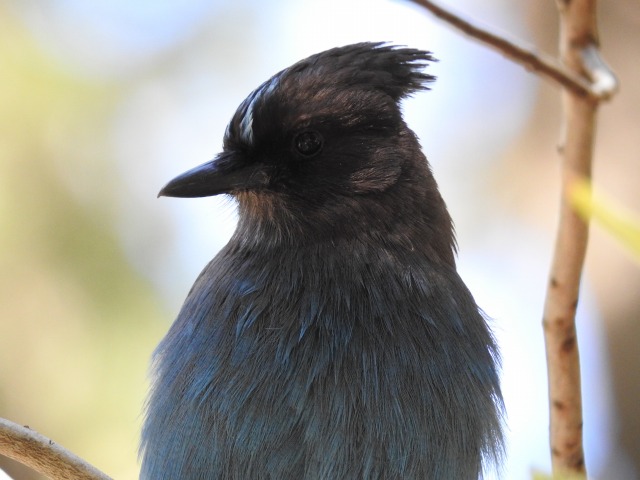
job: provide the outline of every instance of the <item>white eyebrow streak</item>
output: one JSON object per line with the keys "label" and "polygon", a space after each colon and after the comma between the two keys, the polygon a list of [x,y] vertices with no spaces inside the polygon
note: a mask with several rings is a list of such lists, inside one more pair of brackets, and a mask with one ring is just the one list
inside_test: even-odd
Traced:
{"label": "white eyebrow streak", "polygon": [[278,85],[279,81],[279,77],[274,77],[264,83],[250,94],[244,102],[248,102],[243,115],[240,125],[240,139],[251,146],[254,141],[253,128],[253,113],[255,105],[258,100],[264,100],[274,92]]}
{"label": "white eyebrow streak", "polygon": [[240,123],[240,137],[246,144],[253,145],[253,109],[255,98],[250,101]]}

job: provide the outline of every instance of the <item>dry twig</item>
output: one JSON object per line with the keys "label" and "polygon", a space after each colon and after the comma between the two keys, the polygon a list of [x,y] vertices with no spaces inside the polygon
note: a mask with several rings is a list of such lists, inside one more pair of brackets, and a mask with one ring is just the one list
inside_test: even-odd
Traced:
{"label": "dry twig", "polygon": [[[579,292],[579,286],[588,239],[588,223],[581,219],[571,205],[569,199],[570,186],[576,175],[590,180],[598,102],[592,98],[582,97],[564,89],[563,96],[565,138],[561,150],[563,156],[560,216],[545,305],[543,322],[547,355],[550,411],[550,436],[553,471],[562,474],[571,473],[586,474],[582,441],[582,409],[579,355],[576,335],[575,316]],[[606,92],[610,95],[617,90],[617,79],[599,56],[596,15],[596,0],[557,0],[561,23],[560,50],[563,63],[574,72],[583,74],[592,81],[592,89]]]}
{"label": "dry twig", "polygon": [[572,91],[575,95],[591,97],[597,100],[607,100],[614,94],[617,88],[617,83],[613,76],[613,82],[607,81],[591,83],[577,72],[567,68],[556,60],[541,52],[537,52],[475,24],[461,15],[441,6],[437,3],[429,0],[409,0],[428,10],[434,15],[459,30],[463,33],[498,51],[516,63],[523,65],[527,70],[532,71],[555,82],[566,89]]}
{"label": "dry twig", "polygon": [[108,476],[98,470],[82,459],[46,437],[32,430],[28,427],[24,427],[4,419],[0,418],[0,454],[13,459],[52,479],[69,480],[112,480]]}

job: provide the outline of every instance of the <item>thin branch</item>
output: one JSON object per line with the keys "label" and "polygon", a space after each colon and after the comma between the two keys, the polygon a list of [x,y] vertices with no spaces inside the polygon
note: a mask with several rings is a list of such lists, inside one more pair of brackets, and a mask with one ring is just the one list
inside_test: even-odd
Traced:
{"label": "thin branch", "polygon": [[15,460],[52,479],[69,480],[111,480],[109,477],[74,454],[46,437],[32,430],[28,427],[23,427],[0,417],[0,454]]}
{"label": "thin branch", "polygon": [[617,82],[604,82],[593,85],[577,72],[571,70],[559,63],[553,58],[525,47],[494,33],[487,29],[479,26],[457,14],[429,0],[409,0],[428,10],[437,17],[443,20],[467,35],[495,49],[515,62],[520,64],[530,71],[536,72],[542,76],[548,78],[579,96],[588,97],[599,100],[608,100],[617,89]]}
{"label": "thin branch", "polygon": [[[593,150],[598,102],[592,99],[578,96],[565,89],[563,96],[565,138],[562,153],[563,157],[560,216],[543,317],[549,386],[550,422],[550,438],[553,470],[556,475],[579,474],[586,476],[582,438],[583,428],[580,365],[575,319],[581,277],[588,239],[588,222],[581,219],[570,203],[570,189],[577,175],[588,181],[591,177]],[[563,63],[576,73],[584,72],[588,74],[596,88],[613,93],[617,87],[617,81],[598,54],[598,35],[596,17],[596,0],[556,0],[560,18],[560,50]]]}

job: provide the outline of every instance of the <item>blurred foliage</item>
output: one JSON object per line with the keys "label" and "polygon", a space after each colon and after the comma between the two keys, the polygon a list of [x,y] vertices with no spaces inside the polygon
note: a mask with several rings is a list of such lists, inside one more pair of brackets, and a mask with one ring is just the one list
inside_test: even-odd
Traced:
{"label": "blurred foliage", "polygon": [[[166,326],[154,320],[164,317],[149,285],[128,264],[115,236],[113,222],[104,206],[120,194],[108,145],[109,119],[120,95],[118,85],[104,85],[74,76],[41,50],[19,22],[0,7],[0,189],[0,415],[39,430],[115,478],[137,478],[136,455],[141,407],[145,393],[148,356]],[[10,470],[15,479],[28,475]]]}
{"label": "blurred foliage", "polygon": [[585,219],[591,218],[621,244],[625,250],[631,254],[636,261],[640,263],[640,219],[635,215],[603,194],[593,192],[591,183],[582,178],[574,180],[570,188],[569,193],[572,204],[580,216]]}

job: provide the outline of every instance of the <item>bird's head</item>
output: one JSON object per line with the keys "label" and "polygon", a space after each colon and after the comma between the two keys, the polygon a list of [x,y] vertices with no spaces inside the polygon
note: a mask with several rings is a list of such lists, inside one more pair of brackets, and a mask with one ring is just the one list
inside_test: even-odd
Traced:
{"label": "bird's head", "polygon": [[434,78],[422,71],[427,63],[433,60],[429,52],[377,43],[361,43],[333,49],[311,56],[276,74],[251,93],[238,108],[226,130],[223,151],[211,161],[186,172],[168,183],[160,192],[161,196],[194,197],[228,194],[238,198],[240,213],[240,226],[259,225],[282,239],[289,233],[317,238],[332,234],[353,234],[355,229],[364,233],[406,235],[390,231],[404,219],[445,236],[442,247],[452,258],[453,238],[451,222],[416,137],[403,121],[399,102],[414,92],[425,89]]}

